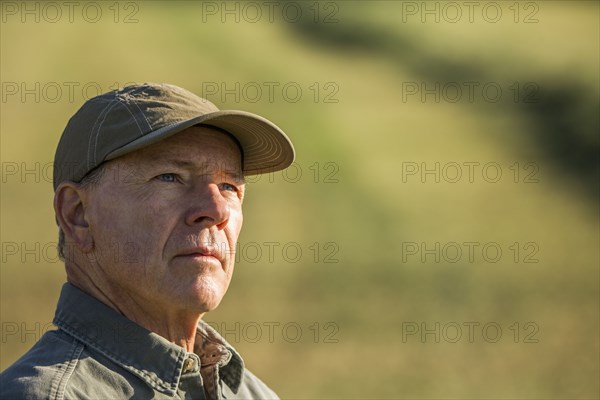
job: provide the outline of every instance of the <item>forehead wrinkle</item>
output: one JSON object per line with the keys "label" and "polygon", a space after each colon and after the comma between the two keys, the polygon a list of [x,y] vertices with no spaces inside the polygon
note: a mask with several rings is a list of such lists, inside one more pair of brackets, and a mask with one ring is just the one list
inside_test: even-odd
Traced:
{"label": "forehead wrinkle", "polygon": [[172,158],[168,156],[163,155],[159,155],[152,163],[158,166],[167,166],[165,167],[174,166],[183,169],[193,170],[197,168],[197,163],[179,158]]}
{"label": "forehead wrinkle", "polygon": [[212,160],[204,161],[195,160],[195,159],[190,160],[182,159],[180,154],[169,154],[174,152],[166,151],[163,153],[159,153],[153,161],[152,164],[159,167],[174,167],[187,170],[191,172],[196,172],[200,171],[203,175],[207,172],[207,163],[209,170],[214,166],[219,167],[213,169],[215,175],[223,175],[240,183],[245,183],[245,179],[241,170],[241,168],[230,167],[230,168],[223,163],[216,163]]}
{"label": "forehead wrinkle", "polygon": [[[131,163],[139,162],[154,167],[174,167],[195,173],[199,171],[204,175],[208,171],[233,179],[238,183],[245,183],[240,155],[241,151],[231,138],[224,134],[209,128],[202,128],[195,126],[179,134],[141,149],[123,158]],[[221,140],[215,141],[216,138],[224,138],[231,145],[227,145]],[[199,134],[195,131],[205,129],[209,132]],[[199,137],[207,138],[208,143]],[[205,148],[198,148],[195,144]]]}

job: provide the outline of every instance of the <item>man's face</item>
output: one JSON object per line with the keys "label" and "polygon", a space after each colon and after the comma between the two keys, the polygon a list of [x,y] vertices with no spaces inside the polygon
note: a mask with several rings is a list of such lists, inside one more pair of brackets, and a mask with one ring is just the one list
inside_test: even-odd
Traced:
{"label": "man's face", "polygon": [[159,310],[205,312],[213,309],[219,304],[229,285],[234,267],[234,250],[242,225],[242,203],[245,187],[243,181],[240,149],[230,137],[223,133],[207,127],[193,127],[157,143],[109,162],[106,171],[98,185],[92,188],[87,201],[86,217],[94,242],[93,258],[113,290],[150,309]]}

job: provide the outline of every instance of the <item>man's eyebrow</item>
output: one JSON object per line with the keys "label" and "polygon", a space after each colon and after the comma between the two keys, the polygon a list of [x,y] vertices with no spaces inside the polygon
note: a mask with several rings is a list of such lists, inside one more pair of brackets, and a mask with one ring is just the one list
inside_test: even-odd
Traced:
{"label": "man's eyebrow", "polygon": [[241,184],[245,183],[245,178],[242,172],[232,168],[228,168],[223,164],[216,163],[211,161],[209,162],[200,163],[174,158],[164,158],[158,157],[152,164],[158,167],[176,167],[178,168],[196,172],[200,171],[202,175],[209,173],[221,175],[233,180],[237,183]]}
{"label": "man's eyebrow", "polygon": [[171,158],[157,157],[152,163],[153,165],[161,167],[168,167],[172,166],[177,167],[183,169],[188,169],[192,170],[197,168],[196,163],[190,161],[178,159]]}

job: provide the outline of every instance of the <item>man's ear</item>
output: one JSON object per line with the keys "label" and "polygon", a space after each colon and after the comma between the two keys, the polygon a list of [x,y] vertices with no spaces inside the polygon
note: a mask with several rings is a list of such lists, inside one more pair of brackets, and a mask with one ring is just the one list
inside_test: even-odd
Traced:
{"label": "man's ear", "polygon": [[84,206],[86,192],[76,183],[67,181],[60,183],[55,192],[54,199],[54,207],[57,220],[65,235],[66,242],[71,242],[78,246],[82,252],[87,253],[93,249],[93,240],[85,214],[86,210]]}

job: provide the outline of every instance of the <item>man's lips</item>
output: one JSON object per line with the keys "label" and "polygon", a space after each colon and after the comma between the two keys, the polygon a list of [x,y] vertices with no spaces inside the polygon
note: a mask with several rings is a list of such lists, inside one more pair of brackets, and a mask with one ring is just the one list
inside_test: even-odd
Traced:
{"label": "man's lips", "polygon": [[211,259],[213,259],[222,262],[223,258],[219,253],[213,250],[202,248],[195,248],[191,249],[188,249],[181,252],[176,255],[175,258],[180,258],[178,257],[187,258]]}

